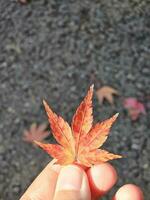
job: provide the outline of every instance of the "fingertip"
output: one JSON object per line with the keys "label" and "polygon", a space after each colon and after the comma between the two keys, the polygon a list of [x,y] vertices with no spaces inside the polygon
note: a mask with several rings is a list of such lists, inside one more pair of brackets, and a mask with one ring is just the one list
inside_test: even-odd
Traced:
{"label": "fingertip", "polygon": [[68,166],[64,166],[61,170],[57,181],[56,191],[67,190],[80,190],[82,182],[83,172],[83,171],[82,169],[75,165],[66,165]]}
{"label": "fingertip", "polygon": [[79,199],[83,199],[90,200],[91,195],[88,181],[86,174],[82,168],[81,168],[76,165],[67,165],[62,168],[59,174],[55,191],[55,195],[54,198],[55,200],[59,199],[66,200],[74,199],[78,200]]}
{"label": "fingertip", "polygon": [[102,196],[108,192],[113,186],[116,183],[117,179],[117,175],[116,171],[113,166],[108,163],[102,163],[104,164],[96,165],[94,166],[89,169],[87,173],[91,190],[93,196],[98,197]]}
{"label": "fingertip", "polygon": [[142,190],[137,186],[133,184],[127,184],[123,186],[118,190],[113,198],[113,200],[125,200],[129,199],[136,200],[144,200],[144,198]]}

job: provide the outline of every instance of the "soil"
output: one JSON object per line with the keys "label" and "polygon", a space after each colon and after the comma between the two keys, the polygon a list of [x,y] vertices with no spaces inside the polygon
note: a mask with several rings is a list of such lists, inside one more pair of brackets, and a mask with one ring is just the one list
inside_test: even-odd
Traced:
{"label": "soil", "polygon": [[[137,121],[132,122],[123,107],[122,102],[123,98],[128,97],[135,97],[146,103],[145,97],[150,96],[150,4],[149,0],[126,1],[114,0],[107,1],[87,0],[33,0],[26,4],[22,4],[15,0],[1,0],[0,3],[0,200],[7,200],[18,199],[35,177],[50,160],[51,158],[39,149],[23,141],[22,136],[23,130],[27,128],[34,122],[41,123],[47,121],[46,115],[42,103],[42,99],[46,99],[54,110],[70,122],[73,114],[86,92],[91,82],[95,83],[95,90],[103,85],[110,85],[119,91],[120,96],[115,98],[115,104],[112,108],[106,101],[102,107],[99,104],[95,94],[94,99],[94,113],[95,121],[106,119],[116,112],[120,112],[120,117],[112,129],[110,137],[104,146],[111,152],[123,154],[125,158],[120,160],[112,161],[118,172],[118,182],[111,193],[102,199],[108,200],[117,189],[122,185],[126,183],[135,183],[141,187],[145,196],[145,200],[149,200],[150,176],[150,112],[147,106],[147,115],[141,115]],[[51,141],[52,137],[47,138]]]}

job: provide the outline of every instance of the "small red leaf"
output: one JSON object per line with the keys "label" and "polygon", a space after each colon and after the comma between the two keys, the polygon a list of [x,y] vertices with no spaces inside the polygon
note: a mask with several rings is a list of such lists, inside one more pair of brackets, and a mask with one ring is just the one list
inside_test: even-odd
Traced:
{"label": "small red leaf", "polygon": [[129,97],[130,98],[126,98],[123,103],[124,107],[128,110],[129,116],[132,118],[130,119],[134,121],[137,120],[139,118],[140,114],[146,114],[146,112],[144,104],[140,102],[135,98]]}
{"label": "small red leaf", "polygon": [[27,4],[28,2],[28,0],[18,0],[19,2],[23,4]]}

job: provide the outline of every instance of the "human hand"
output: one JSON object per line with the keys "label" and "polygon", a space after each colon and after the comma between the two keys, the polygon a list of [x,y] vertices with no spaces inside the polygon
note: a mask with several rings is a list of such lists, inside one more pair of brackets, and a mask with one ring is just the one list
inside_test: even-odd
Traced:
{"label": "human hand", "polygon": [[[117,174],[114,168],[108,163],[103,164],[94,166],[88,169],[86,172],[81,168],[75,165],[70,165],[63,167],[56,165],[51,162],[46,167],[38,176],[19,200],[96,200],[107,193],[113,186],[117,180]],[[113,200],[144,200],[143,195],[141,190],[136,185],[128,184],[121,187],[117,192],[113,198]]]}

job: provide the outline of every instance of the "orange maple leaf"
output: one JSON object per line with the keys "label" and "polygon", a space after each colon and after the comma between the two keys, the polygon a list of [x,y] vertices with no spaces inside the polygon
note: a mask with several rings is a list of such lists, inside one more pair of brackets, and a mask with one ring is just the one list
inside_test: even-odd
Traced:
{"label": "orange maple leaf", "polygon": [[113,95],[118,95],[119,94],[117,90],[109,86],[103,86],[103,87],[97,90],[96,93],[100,104],[102,105],[102,104],[105,98],[105,100],[107,100],[112,106],[114,104],[114,100]]}
{"label": "orange maple leaf", "polygon": [[113,154],[108,152],[104,150],[98,149],[106,140],[108,136],[110,128],[116,119],[118,115],[117,113],[112,117],[100,123],[98,123],[94,126],[92,126],[93,121],[92,110],[92,106],[93,86],[91,86],[86,96],[79,106],[73,118],[71,128],[66,121],[64,121],[62,117],[56,115],[44,100],[44,104],[48,117],[52,131],[54,137],[59,144],[44,144],[40,142],[34,141],[38,145],[54,158],[57,159],[57,163],[60,164],[65,165],[73,163],[77,163],[81,165],[89,167],[93,165],[93,164],[97,164],[102,163],[114,159],[120,158],[123,156]]}

